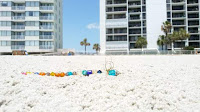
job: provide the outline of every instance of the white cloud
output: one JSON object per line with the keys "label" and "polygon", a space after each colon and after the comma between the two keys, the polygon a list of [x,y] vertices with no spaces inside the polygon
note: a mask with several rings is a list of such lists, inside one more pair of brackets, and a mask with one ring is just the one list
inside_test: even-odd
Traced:
{"label": "white cloud", "polygon": [[99,25],[96,23],[90,23],[92,24],[88,24],[87,27],[89,29],[99,29]]}

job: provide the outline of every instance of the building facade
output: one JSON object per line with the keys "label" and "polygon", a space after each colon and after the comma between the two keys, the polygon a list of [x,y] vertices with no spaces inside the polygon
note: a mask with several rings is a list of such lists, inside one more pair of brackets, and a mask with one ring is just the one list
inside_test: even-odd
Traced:
{"label": "building facade", "polygon": [[10,53],[15,50],[25,50],[30,53],[43,53],[54,52],[58,49],[61,49],[63,46],[63,21],[62,8],[63,10],[62,4],[62,0],[0,0],[0,53]]}
{"label": "building facade", "polygon": [[190,33],[191,36],[190,39],[186,40],[185,41],[181,43],[180,41],[175,43],[175,48],[180,48],[180,47],[185,45],[186,46],[192,46],[196,48],[200,48],[200,17],[199,19],[200,14],[200,10],[199,5],[200,7],[200,1],[198,0],[167,0],[167,20],[172,23],[173,27],[172,31],[177,31],[181,29],[185,29],[186,31]]}
{"label": "building facade", "polygon": [[[101,52],[103,53],[111,51],[125,51],[129,52],[133,50],[137,49],[135,45],[136,41],[137,41],[138,37],[145,37],[149,44],[145,47],[150,50],[155,49],[155,50],[160,48],[157,45],[157,40],[159,36],[164,34],[161,30],[162,23],[167,20],[172,23],[173,27],[172,26],[172,31],[178,30],[182,28],[186,29],[191,35],[190,40],[186,40],[184,44],[193,46],[200,49],[200,36],[199,27],[200,21],[199,17],[200,13],[200,9],[199,8],[200,4],[199,0],[100,0],[100,34]],[[175,46],[177,48],[179,48],[181,43],[176,41]]]}

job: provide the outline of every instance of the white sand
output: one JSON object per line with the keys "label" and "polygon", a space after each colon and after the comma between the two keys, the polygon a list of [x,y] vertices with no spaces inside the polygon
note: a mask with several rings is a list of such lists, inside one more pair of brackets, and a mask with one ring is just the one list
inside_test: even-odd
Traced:
{"label": "white sand", "polygon": [[96,112],[101,112],[105,111],[110,112],[122,112],[145,111],[169,111],[173,112],[180,111],[190,112],[195,111],[200,111],[200,56],[122,56],[112,57],[113,61],[115,64],[116,69],[123,73],[118,77],[108,76],[104,74],[100,75],[93,75],[89,77],[75,76],[60,78],[44,76],[46,77],[33,75],[25,76],[20,74],[22,71],[41,72],[50,72],[54,71],[57,72],[74,70],[93,69],[104,69],[105,57],[96,57],[84,56],[82,57],[0,57],[0,112],[17,112],[15,111],[24,112],[30,111],[35,112],[75,112],[82,111],[87,112],[91,111]]}

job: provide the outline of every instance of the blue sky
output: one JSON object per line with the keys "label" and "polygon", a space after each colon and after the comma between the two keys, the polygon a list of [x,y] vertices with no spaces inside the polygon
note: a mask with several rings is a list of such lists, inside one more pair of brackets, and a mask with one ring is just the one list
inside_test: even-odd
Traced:
{"label": "blue sky", "polygon": [[80,46],[80,41],[81,41],[85,38],[86,38],[89,40],[87,41],[91,43],[91,46],[87,48],[89,50],[87,51],[92,51],[92,47],[94,43],[99,43],[100,39],[99,32],[99,0],[63,0],[63,47],[66,48],[74,48],[78,51],[84,51],[84,47]]}

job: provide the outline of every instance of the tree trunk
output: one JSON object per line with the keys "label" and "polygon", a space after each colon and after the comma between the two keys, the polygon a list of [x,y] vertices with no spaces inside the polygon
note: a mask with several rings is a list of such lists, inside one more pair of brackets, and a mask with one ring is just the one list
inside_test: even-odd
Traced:
{"label": "tree trunk", "polygon": [[174,52],[174,43],[173,41],[171,45],[172,49],[172,52]]}
{"label": "tree trunk", "polygon": [[85,56],[86,54],[86,45],[85,47]]}
{"label": "tree trunk", "polygon": [[164,46],[163,44],[162,47],[162,51],[164,47]]}

